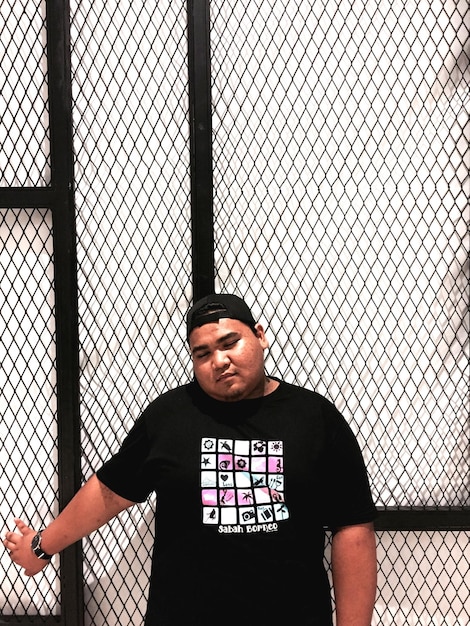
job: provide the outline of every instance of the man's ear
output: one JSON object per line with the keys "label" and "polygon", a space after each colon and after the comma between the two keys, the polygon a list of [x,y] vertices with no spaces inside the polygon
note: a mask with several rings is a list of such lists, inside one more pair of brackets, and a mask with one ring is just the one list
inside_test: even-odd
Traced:
{"label": "man's ear", "polygon": [[263,349],[265,349],[269,347],[269,343],[266,336],[263,326],[259,323],[257,323],[254,328],[256,337],[258,338],[260,342]]}

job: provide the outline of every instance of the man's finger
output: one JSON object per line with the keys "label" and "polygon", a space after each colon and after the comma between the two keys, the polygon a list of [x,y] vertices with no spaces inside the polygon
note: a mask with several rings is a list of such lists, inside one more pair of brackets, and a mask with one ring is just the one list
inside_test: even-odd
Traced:
{"label": "man's finger", "polygon": [[15,519],[15,524],[17,528],[21,533],[23,536],[32,530],[27,526],[25,522],[20,519],[16,518]]}
{"label": "man's finger", "polygon": [[11,549],[16,543],[15,538],[20,536],[13,533],[15,532],[8,531],[5,535],[5,537],[3,542],[4,546],[8,549]]}

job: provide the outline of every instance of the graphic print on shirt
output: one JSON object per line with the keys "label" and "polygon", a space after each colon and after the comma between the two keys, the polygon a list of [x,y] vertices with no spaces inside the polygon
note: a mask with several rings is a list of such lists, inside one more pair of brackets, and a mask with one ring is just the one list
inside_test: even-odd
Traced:
{"label": "graphic print on shirt", "polygon": [[278,523],[289,518],[289,513],[284,498],[285,489],[283,452],[283,442],[278,440],[273,441],[251,440],[237,440],[208,437],[201,440],[201,482],[202,514],[203,524],[217,525],[220,533],[274,532],[278,530]]}

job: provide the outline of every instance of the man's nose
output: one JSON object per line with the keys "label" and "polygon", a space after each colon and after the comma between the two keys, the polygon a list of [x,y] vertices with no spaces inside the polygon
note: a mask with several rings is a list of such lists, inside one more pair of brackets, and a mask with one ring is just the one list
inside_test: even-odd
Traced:
{"label": "man's nose", "polygon": [[226,351],[215,350],[213,354],[212,363],[214,369],[223,369],[229,364],[230,360]]}

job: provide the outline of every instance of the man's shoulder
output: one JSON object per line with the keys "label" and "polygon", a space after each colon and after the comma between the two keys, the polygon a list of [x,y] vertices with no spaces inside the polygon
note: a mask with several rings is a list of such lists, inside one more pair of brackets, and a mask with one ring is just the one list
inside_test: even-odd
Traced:
{"label": "man's shoulder", "polygon": [[329,416],[340,416],[340,413],[334,403],[325,396],[314,389],[298,384],[282,381],[279,388],[281,393],[287,401],[294,403],[306,411],[313,411],[318,415]]}
{"label": "man's shoulder", "polygon": [[281,384],[280,387],[284,393],[293,395],[309,399],[310,401],[331,403],[325,396],[324,396],[314,389],[307,386],[294,383],[290,383],[283,380],[280,381]]}
{"label": "man's shoulder", "polygon": [[161,409],[164,407],[176,407],[182,404],[189,402],[192,394],[192,389],[194,385],[193,381],[188,383],[182,384],[170,389],[165,390],[158,394],[157,396],[150,400],[143,413],[153,412]]}

